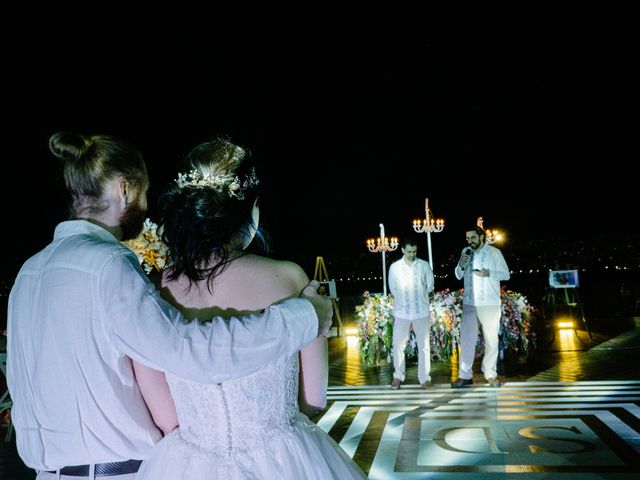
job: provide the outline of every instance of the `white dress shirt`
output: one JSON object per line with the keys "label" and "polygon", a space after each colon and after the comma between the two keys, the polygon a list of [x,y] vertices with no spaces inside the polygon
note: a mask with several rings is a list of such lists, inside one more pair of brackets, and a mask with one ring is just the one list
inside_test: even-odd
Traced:
{"label": "white dress shirt", "polygon": [[143,459],[161,436],[154,424],[137,386],[129,357],[149,366],[199,383],[216,383],[250,374],[268,365],[284,362],[317,335],[317,317],[311,303],[302,299],[292,299],[269,308],[264,313],[225,320],[218,318],[206,323],[186,322],[180,313],[161,298],[142,270],[135,255],[102,227],[83,220],[62,222],[56,228],[53,242],[23,265],[10,294],[8,313],[8,384],[13,401],[12,418],[15,427],[18,451],[25,464],[37,470],[53,470],[65,466],[138,459]]}
{"label": "white dress shirt", "polygon": [[[509,270],[505,260],[500,250],[486,243],[480,250],[473,252],[472,260],[463,271],[458,264],[455,269],[455,274],[458,279],[464,278],[464,291],[463,304],[474,306],[492,306],[501,305],[500,286],[500,281],[505,281],[509,280],[510,276]],[[473,274],[472,269],[489,269],[489,274],[488,278]],[[469,248],[465,247],[463,251]]]}
{"label": "white dress shirt", "polygon": [[429,317],[429,294],[434,288],[434,278],[432,270],[428,262],[421,259],[416,258],[411,266],[407,264],[403,257],[392,264],[389,271],[389,289],[394,298],[394,317],[410,320]]}

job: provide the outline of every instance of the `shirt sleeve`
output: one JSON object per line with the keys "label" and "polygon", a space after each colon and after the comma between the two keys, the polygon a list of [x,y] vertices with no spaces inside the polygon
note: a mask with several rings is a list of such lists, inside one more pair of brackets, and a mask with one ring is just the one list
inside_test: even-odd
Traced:
{"label": "shirt sleeve", "polygon": [[[455,275],[458,280],[462,280],[464,277],[465,269],[462,269],[459,265],[460,258],[458,261],[456,262],[456,266],[454,270]],[[462,251],[460,256],[462,256]]]}
{"label": "shirt sleeve", "polygon": [[261,313],[245,314],[225,319],[218,317],[205,321],[186,321],[180,312],[160,297],[159,293],[140,268],[134,255],[119,254],[114,256],[104,267],[97,286],[104,316],[101,320],[111,340],[122,353],[145,365],[200,383],[218,383],[254,373],[269,364],[282,363],[301,348],[312,341],[317,336],[318,320],[315,311],[310,302],[303,299],[290,299],[268,308]]}
{"label": "shirt sleeve", "polygon": [[490,273],[489,277],[496,280],[501,281],[506,281],[510,279],[510,275],[508,267],[504,258],[500,250],[499,249],[495,249],[493,257],[494,267],[490,269]]}
{"label": "shirt sleeve", "polygon": [[388,283],[389,291],[395,298],[396,296],[396,290],[397,284],[396,271],[395,273],[396,268],[395,268],[394,264],[392,264],[389,269],[389,274]]}
{"label": "shirt sleeve", "polygon": [[429,293],[433,291],[434,289],[434,278],[433,271],[429,263],[425,261],[425,280],[427,288],[427,292]]}

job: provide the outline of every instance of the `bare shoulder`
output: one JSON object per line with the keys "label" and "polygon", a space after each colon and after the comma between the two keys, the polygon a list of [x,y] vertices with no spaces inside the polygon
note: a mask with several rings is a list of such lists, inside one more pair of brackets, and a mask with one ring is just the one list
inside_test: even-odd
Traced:
{"label": "bare shoulder", "polygon": [[214,306],[224,309],[234,309],[240,311],[251,311],[264,309],[270,305],[284,299],[299,295],[308,282],[307,276],[302,268],[294,262],[277,260],[252,254],[247,254],[234,259],[222,273],[213,280],[213,293],[204,282],[192,285],[183,277],[170,281],[165,276],[161,293],[169,302],[191,308],[201,308]]}
{"label": "bare shoulder", "polygon": [[244,262],[251,265],[251,269],[255,272],[257,280],[264,282],[269,282],[280,286],[287,295],[299,293],[309,282],[309,278],[302,268],[297,263],[289,261],[273,259],[256,255],[248,255],[244,257]]}

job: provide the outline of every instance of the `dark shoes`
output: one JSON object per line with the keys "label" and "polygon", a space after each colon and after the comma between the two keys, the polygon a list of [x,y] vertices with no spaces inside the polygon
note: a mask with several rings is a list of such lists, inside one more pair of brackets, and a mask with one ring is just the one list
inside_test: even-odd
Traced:
{"label": "dark shoes", "polygon": [[451,385],[452,388],[462,388],[471,386],[473,384],[473,380],[471,379],[467,379],[457,378]]}
{"label": "dark shoes", "polygon": [[500,382],[497,378],[494,377],[492,378],[487,379],[487,383],[488,383],[490,387],[495,388],[499,388],[501,387],[501,383]]}
{"label": "dark shoes", "polygon": [[[394,378],[390,386],[391,389],[399,389],[402,383],[403,383],[400,379],[396,378]],[[433,385],[431,381],[426,381],[420,384],[420,388],[424,389],[428,389],[432,387]]]}

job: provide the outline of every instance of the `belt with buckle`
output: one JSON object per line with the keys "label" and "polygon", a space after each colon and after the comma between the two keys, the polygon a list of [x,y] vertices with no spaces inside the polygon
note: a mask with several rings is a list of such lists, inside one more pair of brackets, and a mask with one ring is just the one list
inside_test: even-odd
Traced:
{"label": "belt with buckle", "polygon": [[[114,476],[134,473],[138,471],[143,460],[128,460],[120,462],[100,463],[94,465],[95,477],[108,476]],[[85,477],[89,475],[90,465],[78,465],[76,466],[67,466],[60,469],[60,474],[63,475],[70,476]],[[57,471],[48,471],[48,473],[57,473]]]}

